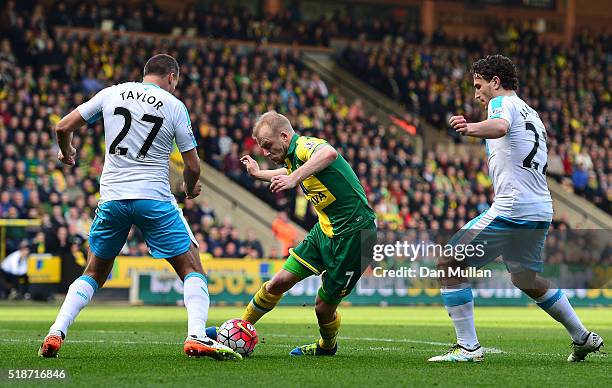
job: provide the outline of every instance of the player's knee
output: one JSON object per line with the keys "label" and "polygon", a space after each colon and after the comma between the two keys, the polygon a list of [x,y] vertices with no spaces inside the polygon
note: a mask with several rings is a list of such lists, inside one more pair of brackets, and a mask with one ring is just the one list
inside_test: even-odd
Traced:
{"label": "player's knee", "polygon": [[328,309],[327,306],[324,301],[319,298],[318,297],[315,303],[315,311],[317,315],[318,316],[325,313]]}
{"label": "player's knee", "polygon": [[295,283],[294,279],[290,276],[286,276],[281,272],[274,276],[268,283],[265,289],[270,293],[276,295],[281,295],[288,291]]}
{"label": "player's knee", "polygon": [[535,281],[536,274],[529,271],[524,272],[511,274],[511,280],[514,286],[522,290],[529,289],[533,289]]}
{"label": "player's knee", "polygon": [[439,257],[436,264],[437,265],[437,269],[442,270],[446,270],[451,267],[462,267],[466,264],[462,261],[456,260],[454,257],[450,256],[442,256],[444,257]]}
{"label": "player's knee", "polygon": [[271,294],[276,295],[280,295],[285,293],[290,287],[287,287],[286,283],[281,280],[277,279],[278,280],[271,279],[273,280],[270,280],[266,287],[266,291],[267,291]]}
{"label": "player's knee", "polygon": [[[436,266],[439,273],[444,274],[440,278],[443,284],[456,282],[460,280],[459,271],[456,271],[457,268],[465,268],[465,262],[455,260],[452,258],[445,257],[438,260]],[[451,268],[454,271],[450,271]]]}

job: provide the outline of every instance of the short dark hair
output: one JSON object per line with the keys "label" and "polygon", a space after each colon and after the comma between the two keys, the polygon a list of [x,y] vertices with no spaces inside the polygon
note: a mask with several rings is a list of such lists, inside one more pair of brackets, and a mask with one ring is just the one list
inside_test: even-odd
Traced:
{"label": "short dark hair", "polygon": [[488,82],[495,76],[499,77],[502,87],[507,90],[517,90],[519,85],[518,76],[518,71],[516,67],[509,58],[502,55],[497,54],[495,55],[489,55],[482,59],[475,61],[472,66],[472,75],[478,75]]}
{"label": "short dark hair", "polygon": [[146,63],[144,69],[144,76],[151,74],[152,75],[157,75],[164,76],[171,73],[178,75],[179,71],[179,66],[177,60],[173,57],[167,54],[157,54],[150,58]]}

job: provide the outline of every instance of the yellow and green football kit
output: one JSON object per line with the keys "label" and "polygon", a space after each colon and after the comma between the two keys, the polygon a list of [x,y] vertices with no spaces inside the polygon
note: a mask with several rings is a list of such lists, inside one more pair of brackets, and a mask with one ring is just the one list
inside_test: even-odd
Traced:
{"label": "yellow and green football kit", "polygon": [[[304,240],[297,246],[290,250],[290,254],[283,268],[302,279],[314,275],[322,275],[322,285],[317,295],[325,302],[331,304],[339,304],[342,298],[351,292],[370,260],[362,260],[361,247],[372,243],[376,236],[375,212],[368,205],[366,195],[355,173],[345,159],[340,154],[330,165],[302,181],[300,185],[307,200],[313,204],[318,215],[319,222],[312,228]],[[298,347],[291,352],[292,355],[335,355],[337,348],[336,341],[341,321],[340,314],[336,311],[334,317],[330,322],[319,321],[320,338],[316,343]],[[293,135],[285,162],[285,166],[289,174],[294,171],[309,160],[318,147],[328,146],[326,141],[318,138]],[[266,281],[256,293],[246,308],[242,318],[254,324],[265,314],[273,309],[283,296],[273,294],[268,291]]]}
{"label": "yellow and green football kit", "polygon": [[[352,168],[342,156],[338,156],[330,165],[302,181],[300,185],[305,197],[314,206],[319,220],[300,244],[289,251],[290,255],[283,268],[301,278],[305,278],[312,275],[322,275],[322,286],[318,294],[327,303],[336,304],[353,289],[365,268],[362,262],[361,248],[362,244],[362,231],[367,230],[372,236],[376,231],[375,214],[368,204],[365,192]],[[318,147],[329,146],[325,140],[318,138],[294,135],[284,162],[289,174],[309,160]]]}

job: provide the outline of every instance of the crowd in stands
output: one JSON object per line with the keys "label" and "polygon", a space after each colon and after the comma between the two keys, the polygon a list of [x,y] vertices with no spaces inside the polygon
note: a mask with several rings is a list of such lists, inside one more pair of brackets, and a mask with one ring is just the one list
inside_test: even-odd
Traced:
{"label": "crowd in stands", "polygon": [[[359,102],[348,103],[316,75],[305,69],[294,52],[287,50],[271,51],[258,47],[248,52],[232,46],[183,39],[178,42],[163,38],[112,37],[94,33],[80,37],[70,34],[57,37],[47,28],[49,22],[39,7],[30,13],[3,12],[2,39],[0,45],[0,136],[2,167],[0,178],[0,218],[42,218],[43,227],[34,229],[10,229],[9,241],[16,246],[24,239],[31,238],[36,252],[51,252],[84,264],[83,249],[98,200],[99,180],[103,163],[103,127],[100,121],[74,137],[74,144],[79,151],[76,168],[59,165],[51,128],[62,116],[105,86],[129,80],[138,81],[145,61],[154,53],[166,52],[176,57],[181,65],[181,80],[176,94],[188,107],[202,158],[240,183],[280,210],[286,210],[294,220],[308,228],[317,220],[313,210],[299,192],[272,194],[265,183],[254,181],[246,175],[239,161],[241,154],[250,153],[259,160],[263,168],[272,167],[261,155],[250,135],[251,126],[260,114],[272,108],[286,115],[299,133],[327,138],[353,166],[379,219],[379,226],[384,230],[456,229],[489,207],[493,193],[484,158],[478,155],[448,155],[444,150],[428,151],[422,160],[416,157],[411,135],[396,127],[383,125],[363,111]],[[217,216],[209,206],[184,201],[184,211],[204,254],[216,257],[282,257],[284,248],[264,253],[253,231],[241,238],[229,219]],[[147,253],[142,236],[134,229],[122,253],[137,255]],[[558,227],[564,227],[564,221],[554,223]],[[419,127],[418,118],[411,121]]]}
{"label": "crowd in stands", "polygon": [[153,2],[129,3],[115,1],[101,2],[84,2],[65,0],[53,2],[48,23],[55,25],[94,28],[105,28],[122,31],[163,33],[226,39],[249,40],[290,44],[295,43],[322,46],[330,46],[330,38],[355,38],[355,30],[364,38],[371,40],[379,40],[388,35],[402,36],[411,41],[419,41],[422,36],[416,25],[409,25],[385,18],[372,18],[368,22],[335,12],[331,17],[322,17],[315,21],[305,21],[297,3],[275,15],[265,14],[259,16],[250,11],[248,7],[238,6],[229,6],[220,2],[209,4],[189,4],[179,8],[177,13],[161,8]]}
{"label": "crowd in stands", "polygon": [[[436,44],[410,44],[400,39],[388,39],[379,44],[366,45],[359,42],[349,45],[342,54],[342,62],[357,75],[389,96],[400,102],[410,111],[418,114],[438,129],[448,129],[447,119],[454,114],[464,114],[469,121],[480,121],[485,111],[475,99],[470,68],[472,62],[488,54],[500,52],[512,58],[519,70],[520,84],[518,94],[539,113],[547,129],[549,152],[548,174],[576,193],[585,197],[609,213],[612,196],[612,150],[610,142],[612,135],[612,92],[609,87],[612,62],[610,55],[610,36],[606,34],[592,35],[585,32],[577,35],[570,48],[545,41],[533,30],[509,24],[497,29],[497,33],[470,39],[438,37]],[[449,132],[458,141],[463,141],[457,134]]]}
{"label": "crowd in stands", "polygon": [[[42,220],[42,227],[7,227],[7,253],[13,252],[24,240],[31,243],[33,253],[50,253],[61,257],[82,267],[85,263],[86,240],[99,198],[99,181],[103,166],[104,150],[103,127],[101,121],[74,136],[74,145],[78,149],[77,166],[73,168],[58,163],[53,127],[64,115],[109,83],[141,79],[141,71],[148,56],[144,54],[136,62],[128,62],[130,55],[121,58],[122,52],[112,53],[113,48],[108,47],[108,58],[96,54],[99,48],[86,42],[63,40],[59,42],[45,27],[46,20],[36,9],[32,15],[18,14],[10,24],[1,26],[0,55],[0,158],[0,218],[16,219],[25,218]],[[218,257],[259,257],[279,255],[274,252],[263,252],[260,241],[250,231],[241,237],[232,225],[232,220],[216,216],[206,205],[200,206],[190,201],[184,201],[185,213],[199,242],[201,251]],[[121,254],[130,255],[148,254],[142,234],[134,227]]]}
{"label": "crowd in stands", "polygon": [[[585,197],[609,213],[612,194],[610,163],[610,129],[612,94],[608,88],[611,59],[605,54],[610,45],[609,35],[578,35],[572,47],[544,43],[534,30],[505,23],[492,34],[482,38],[450,39],[439,28],[432,38],[433,45],[425,44],[418,24],[396,22],[389,18],[371,18],[365,21],[338,13],[315,21],[304,21],[298,6],[290,6],[278,14],[257,16],[244,7],[213,5],[187,5],[176,14],[163,10],[153,2],[135,4],[56,1],[47,24],[79,27],[102,28],[110,22],[113,30],[173,33],[207,37],[328,46],[332,38],[359,38],[359,43],[350,46],[344,53],[344,60],[358,75],[405,105],[407,109],[425,118],[437,128],[448,129],[447,119],[451,113],[461,112],[474,121],[481,118],[482,110],[474,100],[469,69],[472,60],[491,52],[502,52],[514,59],[520,70],[522,87],[520,93],[542,116],[550,136],[548,173],[570,190]],[[384,42],[369,47],[361,43],[366,40]],[[449,132],[458,142],[462,139],[455,133]]]}

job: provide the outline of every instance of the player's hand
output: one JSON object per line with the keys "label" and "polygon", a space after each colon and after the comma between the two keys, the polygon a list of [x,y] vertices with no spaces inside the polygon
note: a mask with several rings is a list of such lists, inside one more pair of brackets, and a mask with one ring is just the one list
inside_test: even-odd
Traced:
{"label": "player's hand", "polygon": [[467,130],[467,122],[465,118],[461,115],[457,116],[452,116],[449,121],[449,123],[454,130],[462,135],[465,135]]}
{"label": "player's hand", "polygon": [[240,160],[245,167],[248,174],[251,176],[255,177],[256,175],[260,170],[260,168],[257,162],[251,156],[247,155],[244,155]]}
{"label": "player's hand", "polygon": [[296,187],[298,182],[292,175],[278,175],[271,178],[271,182],[270,189],[272,192],[278,192]]}
{"label": "player's hand", "polygon": [[58,152],[58,160],[65,164],[71,166],[75,166],[76,150],[75,148],[71,146],[69,151],[65,156],[60,148]]}
{"label": "player's hand", "polygon": [[185,183],[183,183],[183,188],[187,199],[193,199],[199,196],[201,192],[201,185],[200,181],[197,181],[194,187],[191,192],[187,190],[187,187]]}

